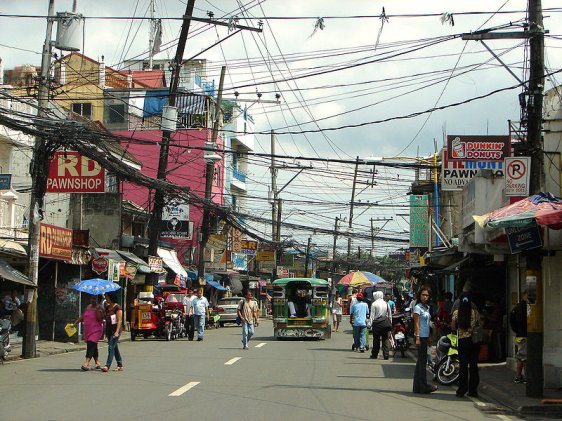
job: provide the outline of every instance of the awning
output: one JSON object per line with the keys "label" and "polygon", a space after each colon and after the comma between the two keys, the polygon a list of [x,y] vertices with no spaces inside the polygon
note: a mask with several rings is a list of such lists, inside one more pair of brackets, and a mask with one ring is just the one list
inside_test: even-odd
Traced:
{"label": "awning", "polygon": [[177,274],[186,279],[188,278],[188,274],[179,261],[175,250],[170,250],[166,249],[158,248],[157,252],[159,256],[163,259],[164,264]]}
{"label": "awning", "polygon": [[215,281],[213,281],[207,280],[207,284],[215,288],[220,291],[225,291],[228,289],[224,287],[219,283]]}
{"label": "awning", "polygon": [[103,258],[107,260],[112,260],[120,262],[125,262],[125,260],[116,250],[110,249],[98,248],[94,249],[98,256]]}
{"label": "awning", "polygon": [[130,252],[118,250],[117,253],[125,259],[125,260],[134,264],[137,266],[138,272],[145,273],[150,273],[150,268],[147,263],[148,262],[143,261],[141,258]]}
{"label": "awning", "polygon": [[0,258],[0,278],[10,281],[28,286],[35,287],[37,286],[26,276],[22,273],[17,270],[10,265],[4,260]]}
{"label": "awning", "polygon": [[14,241],[6,239],[0,239],[0,251],[10,254],[20,256],[25,256],[28,254],[27,253],[24,247],[20,244]]}

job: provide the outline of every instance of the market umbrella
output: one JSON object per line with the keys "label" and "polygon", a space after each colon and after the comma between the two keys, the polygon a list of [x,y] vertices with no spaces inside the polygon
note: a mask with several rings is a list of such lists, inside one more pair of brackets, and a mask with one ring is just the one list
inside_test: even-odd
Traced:
{"label": "market umbrella", "polygon": [[104,293],[109,292],[115,291],[121,288],[117,283],[104,279],[94,278],[96,279],[83,280],[79,282],[72,286],[72,288],[78,291],[86,293],[93,295],[99,295]]}
{"label": "market umbrella", "polygon": [[562,199],[553,195],[548,192],[542,192],[521,200],[504,207],[500,208],[481,216],[475,215],[472,217],[476,222],[483,227],[487,226],[493,228],[520,227],[524,227],[535,224],[547,226],[552,229],[562,229]]}
{"label": "market umbrella", "polygon": [[341,278],[337,285],[346,286],[346,287],[353,286],[358,286],[368,284],[375,284],[383,282],[387,282],[383,278],[370,272],[356,271],[358,272],[352,272],[348,274]]}

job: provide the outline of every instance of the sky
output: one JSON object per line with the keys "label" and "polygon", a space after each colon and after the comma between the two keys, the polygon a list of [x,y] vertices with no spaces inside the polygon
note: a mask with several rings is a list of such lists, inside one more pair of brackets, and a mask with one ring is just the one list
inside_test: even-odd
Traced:
{"label": "sky", "polygon": [[[196,0],[194,15],[205,18],[210,10],[215,17],[238,18],[239,24],[257,27],[260,19],[263,23],[263,33],[243,31],[199,56],[208,60],[208,79],[217,81],[221,65],[228,65],[224,96],[231,97],[236,90],[243,99],[274,99],[277,92],[282,104],[248,103],[258,132],[276,131],[277,153],[290,157],[301,156],[350,160],[360,157],[431,156],[436,145],[441,148],[445,134],[508,135],[508,120],[519,121],[518,87],[471,101],[475,98],[518,83],[478,41],[464,41],[454,35],[520,22],[525,16],[526,0],[496,0],[461,2],[442,1],[316,0]],[[295,165],[311,166],[295,178],[282,193],[284,221],[333,229],[335,216],[348,217],[354,165],[280,160],[293,168],[279,169],[279,186],[286,184],[298,171]],[[148,15],[149,0],[95,1],[78,0],[78,11],[86,17],[83,54],[97,59],[105,55],[105,62],[119,69],[124,58],[145,57],[148,46],[148,21],[110,18]],[[355,232],[369,232],[371,217],[382,235],[407,238],[408,222],[407,191],[414,172],[378,167],[374,169],[360,166],[356,200],[386,206],[355,209]],[[7,14],[46,15],[48,0],[2,0],[0,4],[0,54],[5,70],[25,63],[40,64],[40,53],[45,34],[45,19],[2,17]],[[266,163],[255,161],[248,175],[249,196],[261,198],[248,202],[252,213],[269,217],[271,212],[266,199],[271,177]],[[558,70],[562,67],[562,11],[545,11],[547,69]],[[527,58],[522,40],[494,40],[486,43],[519,78],[524,78]],[[191,57],[229,34],[229,28],[193,22],[184,57]],[[163,20],[163,43],[171,48],[158,53],[157,58],[173,58],[181,20]],[[156,0],[156,17],[179,18],[185,11],[185,0]],[[310,234],[318,248],[331,248],[331,236],[283,230],[303,243]],[[269,135],[257,134],[255,151],[269,153]],[[406,245],[377,242],[375,254],[380,255]],[[55,11],[71,10],[72,0],[55,0]],[[422,113],[435,107],[468,102],[448,109]],[[371,248],[370,241],[354,241],[353,247]],[[543,1],[544,10],[558,7],[557,1]],[[453,16],[454,26],[440,19],[445,12]],[[547,81],[546,90],[556,83],[556,76]],[[346,241],[340,238],[337,248],[346,249]],[[388,18],[380,19],[383,7]],[[255,230],[271,230],[256,225]],[[504,30],[521,30],[515,26]]]}

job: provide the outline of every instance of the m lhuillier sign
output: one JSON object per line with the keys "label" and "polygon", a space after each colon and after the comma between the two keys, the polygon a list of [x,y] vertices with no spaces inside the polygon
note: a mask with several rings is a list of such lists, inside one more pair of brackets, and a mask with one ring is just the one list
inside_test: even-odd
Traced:
{"label": "m lhuillier sign", "polygon": [[509,136],[475,136],[451,135],[447,137],[447,146],[443,152],[441,180],[441,188],[445,191],[459,191],[476,175],[479,170],[484,169],[491,170],[494,175],[498,177],[504,177],[505,172],[503,159],[510,155],[511,144]]}
{"label": "m lhuillier sign", "polygon": [[49,176],[47,182],[47,192],[64,193],[103,193],[105,190],[105,172],[99,163],[86,157],[75,151],[68,151],[64,152],[55,152],[54,156],[49,165]]}

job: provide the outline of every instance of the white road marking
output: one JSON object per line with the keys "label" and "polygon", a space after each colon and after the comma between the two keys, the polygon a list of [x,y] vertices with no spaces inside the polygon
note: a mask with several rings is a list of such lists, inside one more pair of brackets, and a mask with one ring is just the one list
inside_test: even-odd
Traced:
{"label": "white road marking", "polygon": [[502,420],[507,421],[512,421],[512,418],[509,417],[505,415],[501,414],[496,414],[496,416]]}
{"label": "white road marking", "polygon": [[200,383],[201,382],[191,382],[181,387],[168,395],[168,396],[172,396],[175,397],[180,396],[186,392]]}
{"label": "white road marking", "polygon": [[266,345],[266,343],[260,343],[256,345],[255,348],[260,348]]}
{"label": "white road marking", "polygon": [[234,358],[233,358],[225,363],[224,365],[232,365],[242,358],[243,357],[236,357]]}

